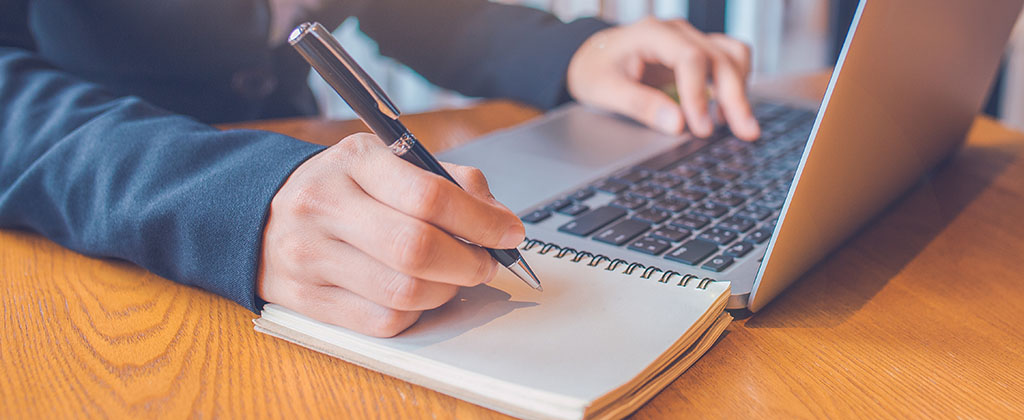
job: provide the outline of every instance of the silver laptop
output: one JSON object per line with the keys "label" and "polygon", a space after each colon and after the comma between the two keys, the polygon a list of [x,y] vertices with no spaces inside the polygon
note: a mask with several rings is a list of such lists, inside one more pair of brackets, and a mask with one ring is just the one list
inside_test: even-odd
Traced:
{"label": "silver laptop", "polygon": [[733,282],[729,309],[758,310],[863,226],[960,146],[990,87],[1014,23],[1021,12],[1022,0],[863,0],[859,7],[824,99],[817,111],[800,105],[755,101],[754,109],[765,134],[754,144],[737,140],[723,129],[707,139],[659,134],[621,117],[575,105],[564,106],[537,120],[492,135],[440,155],[441,159],[482,168],[496,197],[524,219],[532,246],[541,246],[566,258],[619,270],[642,270],[644,278],[673,282],[688,276]]}

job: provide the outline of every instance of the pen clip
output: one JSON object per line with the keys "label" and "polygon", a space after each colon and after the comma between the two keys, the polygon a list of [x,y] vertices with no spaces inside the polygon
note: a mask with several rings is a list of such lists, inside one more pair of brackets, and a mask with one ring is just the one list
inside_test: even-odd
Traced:
{"label": "pen clip", "polygon": [[346,68],[364,89],[379,110],[391,119],[397,119],[401,113],[379,86],[355,61],[342,47],[329,31],[317,22],[306,22],[295,28],[289,36],[289,44],[294,45],[306,35],[310,34],[319,40]]}

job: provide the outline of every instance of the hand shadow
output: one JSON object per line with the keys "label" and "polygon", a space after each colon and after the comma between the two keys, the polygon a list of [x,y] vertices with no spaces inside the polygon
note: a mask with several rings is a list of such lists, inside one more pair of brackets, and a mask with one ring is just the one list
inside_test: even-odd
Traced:
{"label": "hand shadow", "polygon": [[511,301],[511,294],[483,283],[471,288],[462,288],[455,298],[439,308],[424,312],[418,322],[394,339],[414,347],[425,347],[452,339],[473,329],[484,325],[517,309],[538,306],[538,302]]}
{"label": "hand shadow", "polygon": [[[965,147],[873,220],[837,250],[819,263],[770,304],[746,321],[745,326],[751,328],[819,328],[839,325],[856,313],[909,264],[1001,175],[1024,153],[1024,147],[1017,141],[1008,144]],[[935,281],[926,277],[910,281]]]}

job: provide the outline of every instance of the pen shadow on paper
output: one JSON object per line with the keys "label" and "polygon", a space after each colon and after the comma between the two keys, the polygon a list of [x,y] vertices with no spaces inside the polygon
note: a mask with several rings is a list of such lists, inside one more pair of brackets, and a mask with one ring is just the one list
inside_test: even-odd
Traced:
{"label": "pen shadow on paper", "polygon": [[[856,313],[909,264],[1000,176],[1023,151],[1018,145],[965,147],[935,170],[930,177],[920,182],[833,253],[820,262],[767,306],[746,321],[745,326],[751,328],[819,328],[839,325]],[[927,277],[912,281],[930,281]]]}
{"label": "pen shadow on paper", "polygon": [[419,347],[425,347],[452,339],[483,325],[487,324],[518,309],[533,307],[540,304],[536,302],[522,301],[513,301],[509,293],[486,284],[482,284],[469,288],[463,288],[455,298],[439,308],[424,312],[419,321],[398,337],[406,344]]}

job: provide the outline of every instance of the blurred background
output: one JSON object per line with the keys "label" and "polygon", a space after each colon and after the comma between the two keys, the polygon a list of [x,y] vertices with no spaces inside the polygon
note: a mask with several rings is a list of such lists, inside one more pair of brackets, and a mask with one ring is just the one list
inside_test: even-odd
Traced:
{"label": "blurred background", "polygon": [[[596,16],[614,23],[629,23],[651,15],[664,19],[683,18],[705,31],[726,33],[752,45],[754,53],[753,62],[754,80],[817,71],[834,66],[859,0],[492,0],[547,10],[566,21],[585,16]],[[420,112],[433,109],[466,106],[475,100],[433,86],[409,68],[378,54],[376,44],[358,30],[358,21],[350,19],[334,32],[345,47],[385,89],[403,112]],[[1011,126],[1024,129],[1024,32],[1019,25],[1008,47],[1002,70],[985,109],[986,113],[998,117]],[[357,118],[319,77],[311,77],[310,82],[327,117],[343,119]]]}

